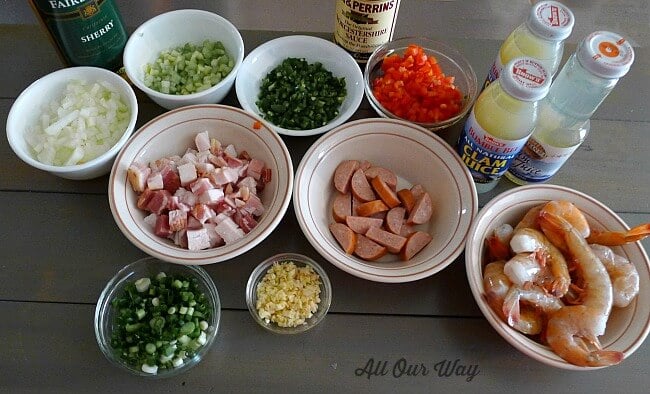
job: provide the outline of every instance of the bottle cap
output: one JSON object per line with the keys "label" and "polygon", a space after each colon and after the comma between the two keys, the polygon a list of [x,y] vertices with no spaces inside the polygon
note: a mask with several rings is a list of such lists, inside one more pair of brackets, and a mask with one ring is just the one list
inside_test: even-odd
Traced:
{"label": "bottle cap", "polygon": [[519,57],[510,61],[503,69],[502,73],[497,81],[499,81],[503,90],[510,95],[517,99],[524,101],[538,101],[544,98],[548,93],[551,82],[550,75],[545,67],[538,61],[529,57]]}
{"label": "bottle cap", "polygon": [[617,79],[623,77],[629,70],[634,60],[634,50],[627,40],[618,34],[606,31],[597,31],[590,34],[580,43],[576,52],[576,56],[583,68],[600,77],[610,79]]}
{"label": "bottle cap", "polygon": [[574,16],[570,9],[558,2],[554,1],[542,1],[533,6],[527,20],[527,26],[533,33],[547,40],[559,41],[564,40],[570,36],[574,25]]}

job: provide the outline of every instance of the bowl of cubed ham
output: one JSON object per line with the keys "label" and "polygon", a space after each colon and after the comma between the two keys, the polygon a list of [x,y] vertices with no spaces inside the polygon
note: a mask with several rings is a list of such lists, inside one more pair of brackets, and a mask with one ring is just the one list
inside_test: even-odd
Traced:
{"label": "bowl of cubed ham", "polygon": [[290,155],[282,139],[266,122],[240,109],[223,105],[207,104],[184,107],[163,114],[141,127],[120,152],[113,166],[109,181],[109,204],[118,227],[133,244],[148,254],[169,262],[198,265],[216,263],[236,257],[257,245],[273,231],[284,215],[290,202],[293,183],[293,168]]}
{"label": "bowl of cubed ham", "polygon": [[441,138],[422,127],[402,120],[388,119],[363,119],[350,122],[333,129],[315,142],[303,157],[296,172],[293,202],[299,225],[312,246],[326,259],[344,271],[364,279],[393,283],[415,281],[437,273],[456,260],[462,253],[472,220],[478,210],[477,192],[471,177],[454,149]]}

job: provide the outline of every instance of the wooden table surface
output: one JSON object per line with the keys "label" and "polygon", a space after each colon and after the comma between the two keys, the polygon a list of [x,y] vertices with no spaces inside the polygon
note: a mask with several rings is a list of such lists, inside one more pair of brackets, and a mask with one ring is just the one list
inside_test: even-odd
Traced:
{"label": "wooden table surface", "polygon": [[[579,373],[550,368],[516,351],[491,328],[475,304],[465,276],[464,255],[437,275],[407,284],[385,284],[362,280],[340,270],[319,256],[302,234],[291,205],[277,229],[255,249],[227,262],[205,266],[219,290],[223,308],[222,320],[215,345],[199,365],[178,377],[153,381],[135,377],[112,366],[101,353],[94,337],[93,316],[97,298],[108,280],[124,265],[146,256],[121,234],[111,215],[107,197],[107,176],[88,181],[64,180],[32,168],[20,161],[3,137],[0,142],[0,334],[3,340],[0,362],[0,392],[334,392],[478,392],[526,391],[623,392],[646,392],[650,367],[650,348],[647,341],[632,356],[616,366],[595,372]],[[650,157],[644,142],[650,127],[650,51],[637,46],[635,64],[594,116],[590,136],[551,183],[572,187],[597,198],[617,212],[630,226],[650,221]],[[251,318],[245,304],[244,289],[249,274],[262,259],[285,250],[313,256],[326,270],[332,281],[333,299],[329,314],[320,325],[299,336],[277,336],[263,330]],[[1,76],[0,115],[4,121],[17,95],[35,79],[62,67],[39,25],[1,24],[0,66],[4,71]],[[453,38],[447,39],[467,56],[481,80],[500,45],[500,40]],[[284,137],[296,168],[303,154],[318,137]],[[243,30],[247,53],[262,42],[291,32]],[[140,106],[137,127],[165,111],[138,92]],[[515,185],[503,180],[493,192],[478,196],[481,205]],[[365,99],[353,119],[376,116]],[[460,125],[440,133],[451,144],[459,132]],[[238,106],[234,89],[222,103]],[[400,374],[408,366],[418,374]],[[650,240],[644,240],[643,246],[650,251]],[[329,38],[329,33],[309,33]],[[299,234],[287,240],[286,233]],[[576,47],[569,43],[567,54]]]}

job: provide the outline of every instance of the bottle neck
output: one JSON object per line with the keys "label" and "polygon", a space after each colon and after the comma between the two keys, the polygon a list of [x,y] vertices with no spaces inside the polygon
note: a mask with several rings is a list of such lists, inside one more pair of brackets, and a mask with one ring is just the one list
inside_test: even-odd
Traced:
{"label": "bottle neck", "polygon": [[608,79],[599,77],[591,73],[582,67],[575,54],[573,54],[556,77],[545,100],[547,104],[552,106],[567,116],[574,117],[577,121],[589,119],[616,85],[619,79]]}

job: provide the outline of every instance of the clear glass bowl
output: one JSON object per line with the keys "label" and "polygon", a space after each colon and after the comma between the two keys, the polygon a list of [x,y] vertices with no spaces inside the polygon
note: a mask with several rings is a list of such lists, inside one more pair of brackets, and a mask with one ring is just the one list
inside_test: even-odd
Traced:
{"label": "clear glass bowl", "polygon": [[[148,257],[136,261],[122,268],[107,284],[100,296],[96,307],[94,321],[95,333],[98,344],[103,353],[111,363],[136,375],[151,378],[157,378],[174,376],[186,371],[200,362],[214,342],[220,322],[221,308],[220,300],[216,286],[206,271],[199,266],[183,265],[165,262],[153,257]],[[114,350],[111,345],[111,337],[114,327],[114,311],[110,301],[121,294],[126,284],[143,277],[153,277],[160,272],[164,272],[168,275],[173,274],[196,278],[200,289],[204,292],[211,306],[212,313],[208,321],[207,342],[195,353],[194,357],[186,358],[181,366],[172,369],[158,370],[157,374],[146,373],[126,363]]]}
{"label": "clear glass bowl", "polygon": [[[469,112],[478,94],[478,88],[476,75],[469,61],[457,50],[443,43],[421,37],[406,37],[391,41],[378,47],[371,55],[366,65],[364,73],[364,82],[365,92],[371,106],[380,117],[405,120],[433,131],[444,129],[458,122]],[[372,81],[382,75],[381,66],[384,58],[393,54],[403,54],[410,44],[416,44],[423,48],[427,54],[435,56],[444,74],[455,77],[455,84],[464,96],[463,107],[457,115],[441,122],[429,123],[416,122],[398,117],[381,105],[372,92]]]}
{"label": "clear glass bowl", "polygon": [[[332,294],[331,282],[323,268],[312,259],[304,255],[292,253],[281,253],[273,256],[260,263],[252,272],[248,280],[246,288],[246,302],[251,315],[256,322],[269,331],[279,334],[293,334],[305,332],[320,323],[326,315],[330,307]],[[319,275],[321,280],[320,289],[320,301],[317,311],[304,324],[294,327],[281,327],[272,321],[268,323],[260,317],[256,309],[257,295],[257,286],[272,265],[277,262],[284,262],[291,261],[297,266],[301,267],[306,266],[311,266],[315,272]]]}

